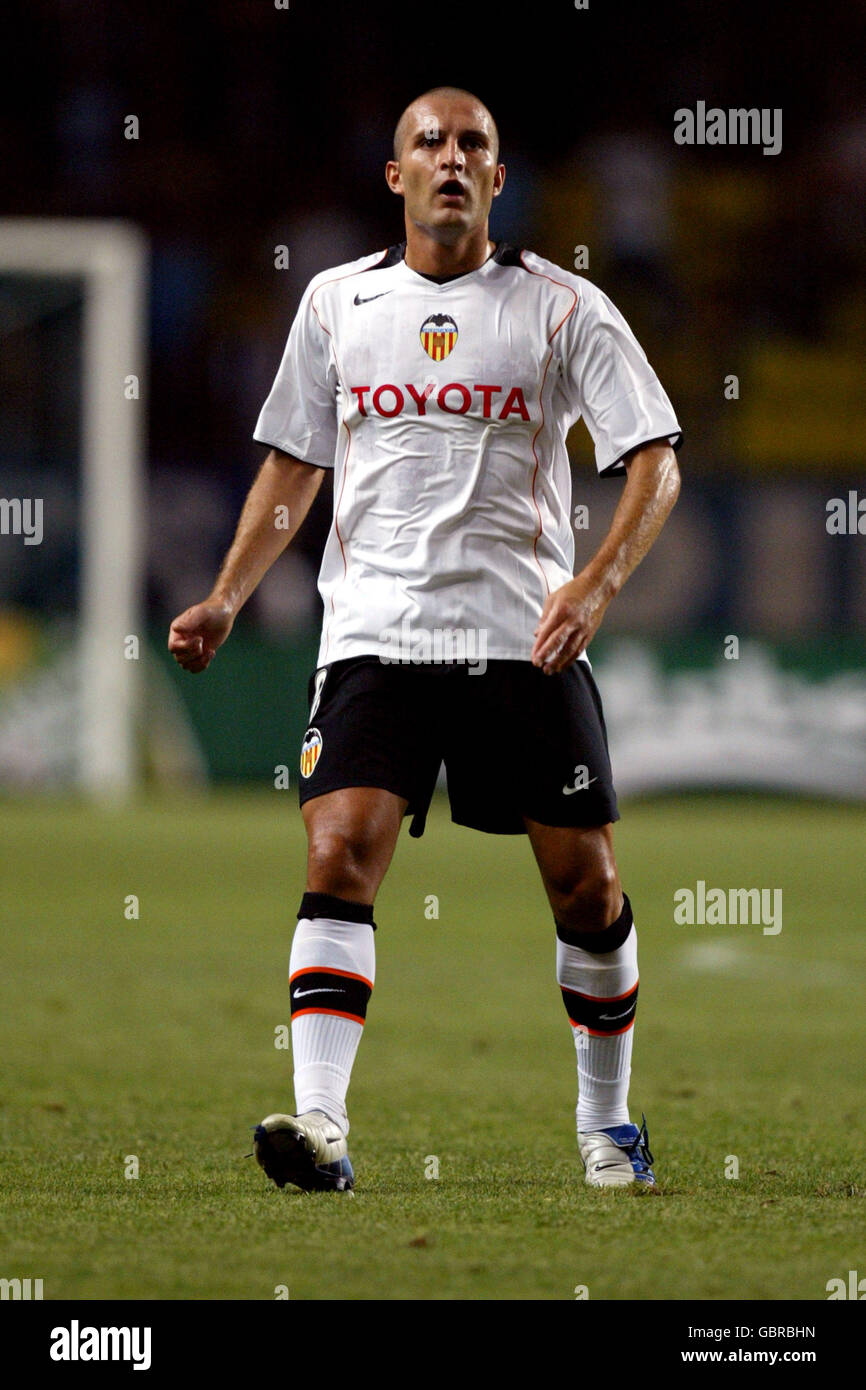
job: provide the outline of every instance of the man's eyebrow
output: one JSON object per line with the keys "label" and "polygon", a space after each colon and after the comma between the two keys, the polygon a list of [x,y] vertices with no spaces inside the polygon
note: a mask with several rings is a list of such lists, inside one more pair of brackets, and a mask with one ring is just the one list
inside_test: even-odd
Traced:
{"label": "man's eyebrow", "polygon": [[[436,121],[427,121],[415,131],[415,140],[427,139],[434,130],[437,137],[442,133],[441,127]],[[467,128],[460,131],[458,138],[463,139],[469,137],[489,142],[490,136],[485,130],[478,128]]]}

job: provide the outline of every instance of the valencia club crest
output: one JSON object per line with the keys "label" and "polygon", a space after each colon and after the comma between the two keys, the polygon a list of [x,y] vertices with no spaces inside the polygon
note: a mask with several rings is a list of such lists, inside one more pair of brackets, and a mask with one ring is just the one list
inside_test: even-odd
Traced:
{"label": "valencia club crest", "polygon": [[426,353],[432,360],[439,362],[448,357],[457,342],[458,332],[456,323],[450,316],[443,314],[435,314],[427,317],[422,325],[420,332],[421,343]]}
{"label": "valencia club crest", "polygon": [[322,750],[323,740],[320,732],[316,727],[311,727],[306,732],[303,741],[300,760],[300,771],[304,778],[310,777],[315,768]]}

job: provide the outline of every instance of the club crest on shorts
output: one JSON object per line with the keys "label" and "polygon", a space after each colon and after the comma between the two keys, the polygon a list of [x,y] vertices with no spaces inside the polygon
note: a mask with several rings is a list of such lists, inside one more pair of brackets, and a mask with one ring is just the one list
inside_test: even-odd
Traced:
{"label": "club crest on shorts", "polygon": [[323,745],[322,735],[316,727],[310,727],[305,734],[302,745],[300,759],[300,771],[303,778],[308,778],[316,767]]}
{"label": "club crest on shorts", "polygon": [[421,343],[425,351],[431,359],[438,362],[447,358],[453,349],[458,339],[458,329],[455,320],[446,314],[435,314],[427,317],[422,325],[420,332]]}

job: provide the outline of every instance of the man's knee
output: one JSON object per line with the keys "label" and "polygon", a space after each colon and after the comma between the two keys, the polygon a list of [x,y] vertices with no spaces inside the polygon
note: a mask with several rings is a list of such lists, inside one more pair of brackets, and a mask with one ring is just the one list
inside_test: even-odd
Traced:
{"label": "man's knee", "polygon": [[576,931],[587,932],[602,931],[617,920],[622,910],[623,897],[615,862],[611,859],[602,858],[578,875],[566,878],[555,884],[547,885],[555,918],[562,925]]}
{"label": "man's knee", "polygon": [[310,829],[308,841],[308,879],[312,891],[325,892],[352,900],[364,901],[371,896],[371,887],[378,878],[377,867],[381,851],[375,839],[363,823],[327,824]]}

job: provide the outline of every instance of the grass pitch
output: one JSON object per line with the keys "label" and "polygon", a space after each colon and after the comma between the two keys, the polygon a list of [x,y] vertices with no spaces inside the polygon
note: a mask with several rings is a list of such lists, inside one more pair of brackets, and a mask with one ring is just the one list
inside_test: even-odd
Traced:
{"label": "grass pitch", "polygon": [[[43,1278],[46,1298],[271,1299],[282,1285],[293,1299],[571,1299],[582,1285],[592,1299],[825,1299],[827,1279],[866,1269],[863,1080],[866,950],[862,924],[864,811],[757,799],[685,799],[628,805],[616,836],[621,871],[639,929],[641,984],[631,1096],[633,1119],[646,1112],[661,1193],[644,1197],[586,1189],[574,1139],[575,1052],[555,981],[553,924],[525,837],[487,837],[449,824],[447,807],[434,804],[423,841],[403,836],[377,905],[377,982],[350,1093],[351,1148],[358,1184],[354,1199],[276,1190],[250,1158],[251,1128],[266,1112],[293,1109],[289,1052],[275,1047],[276,1030],[288,1023],[287,954],[303,882],[304,838],[293,792],[146,802],[131,812],[100,813],[67,803],[5,803],[0,810],[5,862],[2,893],[2,1276]],[[774,937],[755,926],[676,926],[672,894],[700,879],[712,886],[782,888],[784,928]]]}

